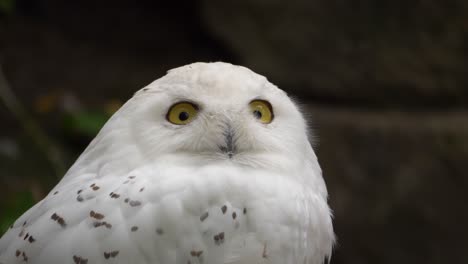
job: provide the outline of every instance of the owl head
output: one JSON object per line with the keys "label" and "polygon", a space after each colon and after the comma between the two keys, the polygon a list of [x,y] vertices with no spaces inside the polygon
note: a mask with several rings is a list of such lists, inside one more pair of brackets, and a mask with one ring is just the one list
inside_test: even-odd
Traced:
{"label": "owl head", "polygon": [[171,70],[164,76],[139,91],[112,117],[92,144],[91,149],[101,141],[114,142],[104,150],[113,155],[122,152],[117,142],[125,143],[128,150],[127,159],[134,155],[150,160],[165,157],[174,157],[183,158],[183,162],[232,162],[248,166],[266,167],[271,166],[280,166],[315,158],[308,140],[306,123],[299,110],[287,94],[271,83],[264,77],[255,73],[247,68],[217,61],[216,63],[195,63]]}

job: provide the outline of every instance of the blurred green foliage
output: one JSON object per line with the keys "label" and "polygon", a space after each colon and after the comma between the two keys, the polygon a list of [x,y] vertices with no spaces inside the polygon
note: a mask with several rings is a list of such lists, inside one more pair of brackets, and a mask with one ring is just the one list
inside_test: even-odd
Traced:
{"label": "blurred green foliage", "polygon": [[20,192],[15,195],[6,201],[2,204],[2,208],[0,208],[0,211],[2,211],[2,217],[0,217],[0,235],[5,233],[7,230],[22,214],[36,203],[31,192]]}
{"label": "blurred green foliage", "polygon": [[[73,112],[64,113],[62,124],[62,128],[68,137],[83,137],[90,139],[94,137],[110,117],[112,114],[102,110],[91,110],[87,109]],[[37,202],[34,198],[32,192],[27,191],[25,192],[15,192],[0,201],[0,236],[5,233],[12,224],[25,212]],[[26,152],[30,152],[29,148]],[[48,190],[42,190],[46,192]]]}
{"label": "blurred green foliage", "polygon": [[64,117],[63,124],[65,130],[71,132],[75,134],[79,134],[90,137],[94,137],[100,130],[110,117],[111,115],[106,113],[102,111],[81,111],[69,113]]}
{"label": "blurred green foliage", "polygon": [[15,0],[0,0],[0,12],[8,14],[12,13],[14,10],[15,4]]}
{"label": "blurred green foliage", "polygon": [[[108,120],[112,114],[104,109],[88,109],[90,108],[70,112],[62,113],[61,129],[67,137],[72,138],[76,137],[89,139],[94,137]],[[31,191],[24,191],[20,192],[12,191],[7,196],[0,204],[0,236],[5,233],[8,229],[21,215],[38,202],[38,197],[34,198],[34,197]],[[28,147],[22,146],[22,153],[21,159],[33,159],[23,153],[30,153],[32,150]],[[62,154],[71,146],[58,145]],[[43,194],[47,193],[48,189],[43,186],[40,186],[41,192]],[[46,175],[47,173],[43,171],[43,168],[38,168],[40,175]],[[25,145],[30,147],[30,144]]]}

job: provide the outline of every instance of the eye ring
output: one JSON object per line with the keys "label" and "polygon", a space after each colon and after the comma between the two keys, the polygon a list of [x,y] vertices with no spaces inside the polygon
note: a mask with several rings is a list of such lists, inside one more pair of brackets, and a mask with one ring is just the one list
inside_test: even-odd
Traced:
{"label": "eye ring", "polygon": [[199,109],[197,105],[191,102],[186,101],[182,101],[174,104],[170,107],[166,115],[166,120],[171,123],[177,125],[185,125],[189,123],[197,116]]}
{"label": "eye ring", "polygon": [[256,119],[260,122],[264,124],[268,124],[272,122],[274,118],[273,108],[272,107],[271,103],[265,100],[255,99],[250,102],[249,105],[251,112]]}

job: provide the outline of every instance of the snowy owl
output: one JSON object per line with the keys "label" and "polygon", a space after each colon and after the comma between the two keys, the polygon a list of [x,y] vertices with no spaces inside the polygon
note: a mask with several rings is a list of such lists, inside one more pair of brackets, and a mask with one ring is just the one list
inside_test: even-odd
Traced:
{"label": "snowy owl", "polygon": [[260,264],[317,264],[325,262],[330,256],[334,240],[330,208],[327,203],[327,191],[317,159],[308,139],[306,122],[297,107],[285,93],[263,77],[244,67],[219,62],[215,63],[196,63],[171,70],[166,75],[140,90],[118,111],[114,114],[63,178],[45,198],[21,216],[0,240],[0,264],[23,263],[43,264],[54,263],[94,264],[99,263],[168,264]]}

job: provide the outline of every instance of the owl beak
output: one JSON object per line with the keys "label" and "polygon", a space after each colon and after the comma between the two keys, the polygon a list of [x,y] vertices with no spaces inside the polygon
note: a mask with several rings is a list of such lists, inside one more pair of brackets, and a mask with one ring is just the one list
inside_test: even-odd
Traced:
{"label": "owl beak", "polygon": [[225,145],[219,147],[222,152],[226,154],[229,158],[230,159],[233,157],[236,151],[236,147],[234,143],[234,131],[230,125],[228,124],[225,129],[223,134],[224,136],[224,143]]}

